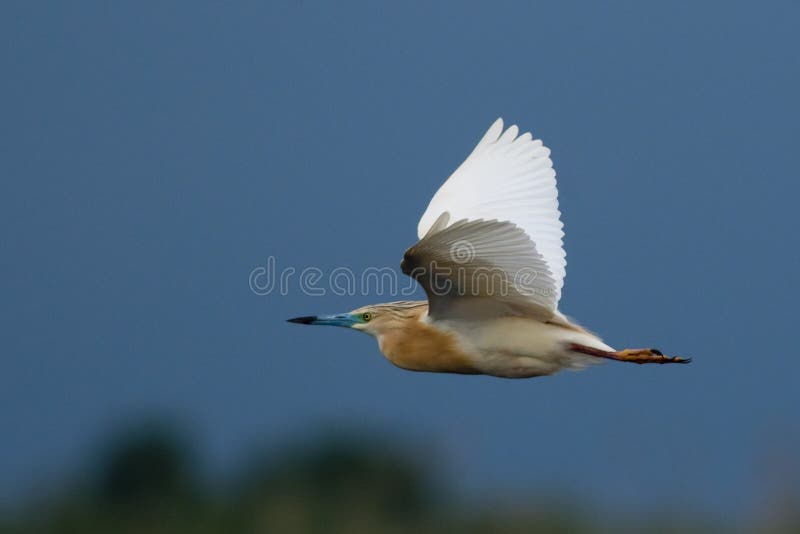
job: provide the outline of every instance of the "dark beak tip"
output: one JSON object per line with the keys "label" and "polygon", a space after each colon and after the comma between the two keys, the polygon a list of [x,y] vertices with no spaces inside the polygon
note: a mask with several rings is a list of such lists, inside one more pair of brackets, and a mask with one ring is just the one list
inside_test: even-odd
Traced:
{"label": "dark beak tip", "polygon": [[299,317],[287,319],[287,322],[301,324],[311,324],[316,320],[316,316],[301,316],[303,317]]}

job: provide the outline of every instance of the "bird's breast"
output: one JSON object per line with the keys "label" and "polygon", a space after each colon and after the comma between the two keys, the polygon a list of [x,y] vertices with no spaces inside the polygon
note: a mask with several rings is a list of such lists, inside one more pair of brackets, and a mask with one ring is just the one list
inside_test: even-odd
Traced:
{"label": "bird's breast", "polygon": [[381,352],[395,365],[408,370],[434,372],[444,372],[464,374],[479,374],[474,357],[456,333],[419,321],[411,326],[395,329],[378,336],[378,341]]}

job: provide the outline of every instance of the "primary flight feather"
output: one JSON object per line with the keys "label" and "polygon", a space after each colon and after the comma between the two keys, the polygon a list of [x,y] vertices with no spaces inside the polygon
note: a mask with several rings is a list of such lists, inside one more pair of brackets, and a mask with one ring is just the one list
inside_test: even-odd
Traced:
{"label": "primary flight feather", "polygon": [[467,158],[435,193],[418,224],[419,241],[405,252],[401,266],[403,272],[417,280],[426,292],[427,301],[403,301],[366,306],[344,314],[290,318],[294,323],[344,326],[376,336],[381,351],[393,364],[408,370],[488,375],[517,378],[545,375],[567,368],[577,369],[608,359],[638,363],[688,363],[691,359],[665,356],[657,349],[629,349],[617,351],[558,311],[558,306],[564,281],[566,263],[555,176],[549,149],[527,132],[520,135],[516,124],[504,130],[502,119],[497,119]]}

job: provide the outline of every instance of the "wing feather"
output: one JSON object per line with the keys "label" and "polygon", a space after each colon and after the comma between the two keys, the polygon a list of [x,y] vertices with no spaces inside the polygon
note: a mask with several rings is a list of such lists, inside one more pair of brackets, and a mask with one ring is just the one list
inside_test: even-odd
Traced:
{"label": "wing feather", "polygon": [[[459,220],[443,229],[429,233],[405,253],[401,267],[404,273],[416,279],[426,291],[429,303],[429,314],[433,319],[451,318],[459,316],[478,316],[521,315],[535,317],[543,321],[550,320],[557,314],[553,298],[555,290],[554,280],[543,259],[526,233],[510,222]],[[436,224],[445,221],[446,213]]]}

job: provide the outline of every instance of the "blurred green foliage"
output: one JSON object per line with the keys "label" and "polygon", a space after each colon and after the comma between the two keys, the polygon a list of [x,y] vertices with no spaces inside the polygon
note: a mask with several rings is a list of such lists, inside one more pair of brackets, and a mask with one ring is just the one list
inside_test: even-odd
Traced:
{"label": "blurred green foliage", "polygon": [[0,533],[50,534],[135,533],[246,533],[405,533],[462,532],[466,533],[711,532],[749,531],[800,532],[796,513],[756,528],[737,528],[697,518],[674,520],[667,512],[651,519],[610,517],[567,499],[555,500],[533,495],[507,502],[489,497],[481,504],[459,502],[437,476],[435,467],[424,464],[389,441],[361,434],[319,436],[272,453],[260,452],[244,464],[239,474],[221,488],[205,482],[187,439],[168,425],[148,424],[114,436],[97,454],[91,466],[73,483],[50,495],[35,498],[21,509],[0,516]]}

